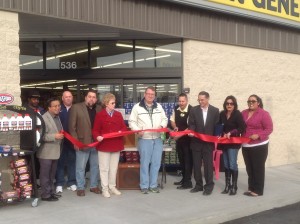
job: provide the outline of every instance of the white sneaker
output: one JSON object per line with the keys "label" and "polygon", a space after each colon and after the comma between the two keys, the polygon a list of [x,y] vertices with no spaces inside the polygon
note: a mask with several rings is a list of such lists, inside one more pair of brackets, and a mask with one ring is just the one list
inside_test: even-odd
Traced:
{"label": "white sneaker", "polygon": [[66,188],[69,190],[76,191],[77,190],[77,186],[75,185],[70,185],[72,186]]}
{"label": "white sneaker", "polygon": [[58,186],[57,185],[56,190],[57,195],[58,193],[62,193],[63,191],[63,190],[62,186]]}
{"label": "white sneaker", "polygon": [[115,195],[121,195],[121,192],[116,188],[114,187],[110,189],[110,193],[114,194]]}
{"label": "white sneaker", "polygon": [[105,198],[110,198],[111,196],[108,190],[104,190],[103,189],[102,194]]}

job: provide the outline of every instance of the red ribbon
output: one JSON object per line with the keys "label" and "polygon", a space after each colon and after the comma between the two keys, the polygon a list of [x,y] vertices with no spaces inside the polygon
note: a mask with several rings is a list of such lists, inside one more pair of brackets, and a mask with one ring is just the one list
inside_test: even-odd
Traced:
{"label": "red ribbon", "polygon": [[219,144],[238,144],[247,143],[251,140],[249,138],[241,137],[232,137],[229,139],[224,137],[212,136],[198,133],[194,131],[190,130],[184,130],[186,131],[174,132],[170,132],[170,136],[173,137],[181,137],[188,134],[193,134],[194,136],[195,137],[203,141],[208,142]]}
{"label": "red ribbon", "polygon": [[[140,132],[168,132],[170,131],[166,128],[161,128],[159,129],[150,129],[131,131],[124,131],[107,133],[102,135],[103,138],[106,139],[110,138],[121,137],[132,134]],[[65,138],[67,138],[72,144],[76,146],[80,149],[96,147],[99,143],[99,141],[88,144],[84,144],[71,136],[70,134],[64,131],[60,132],[63,133]]]}
{"label": "red ribbon", "polygon": [[[173,137],[181,137],[188,134],[192,134],[197,138],[203,141],[218,144],[238,144],[247,143],[251,140],[249,138],[241,137],[231,137],[230,139],[223,137],[212,136],[198,133],[194,131],[190,130],[184,130],[186,131],[174,132],[170,132],[170,136]],[[169,129],[165,128],[161,128],[159,129],[148,129],[142,130],[128,131],[124,131],[108,133],[102,135],[103,138],[106,139],[118,137],[121,137],[140,132],[169,132]],[[84,144],[71,136],[70,134],[64,131],[61,131],[64,135],[72,144],[76,146],[80,149],[96,147],[99,143],[99,141],[88,144]]]}

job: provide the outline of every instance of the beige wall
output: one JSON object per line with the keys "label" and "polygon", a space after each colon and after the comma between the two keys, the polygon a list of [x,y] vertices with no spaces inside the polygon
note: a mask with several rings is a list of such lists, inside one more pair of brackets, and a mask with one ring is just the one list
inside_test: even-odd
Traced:
{"label": "beige wall", "polygon": [[[275,166],[300,162],[300,139],[298,139],[300,127],[300,77],[299,73],[300,55],[263,50],[197,41],[187,40],[184,43],[184,87],[190,87],[191,91],[189,95],[191,105],[197,105],[197,96],[200,90],[204,90],[209,92],[211,96],[210,103],[220,109],[226,96],[233,95],[237,97],[240,110],[247,109],[246,103],[248,96],[254,93],[262,97],[265,109],[270,112],[274,125],[274,130],[270,137],[269,154],[266,164],[268,166]],[[244,164],[241,151],[240,150],[238,162],[240,167],[244,167]]]}
{"label": "beige wall", "polygon": [[[14,96],[14,100],[13,105],[21,105],[20,92],[20,82],[19,59],[19,34],[18,36],[19,29],[18,14],[4,11],[0,11],[0,94],[8,93]],[[19,143],[19,135],[15,133],[11,132],[0,132],[0,145],[8,144],[16,148]],[[0,111],[0,118],[5,112],[10,118],[11,114],[7,111]],[[2,166],[7,167],[4,162],[3,158],[0,163],[0,172],[1,170]]]}
{"label": "beige wall", "polygon": [[19,34],[18,36],[19,29],[18,14],[4,11],[0,11],[0,72],[0,93],[8,93],[14,96],[14,100],[13,105],[21,105],[20,92],[20,82],[19,59],[19,53],[20,55],[19,46]]}

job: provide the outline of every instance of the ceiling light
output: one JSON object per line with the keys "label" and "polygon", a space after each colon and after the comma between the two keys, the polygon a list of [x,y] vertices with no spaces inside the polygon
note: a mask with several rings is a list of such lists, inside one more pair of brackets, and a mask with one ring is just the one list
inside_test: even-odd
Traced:
{"label": "ceiling light", "polygon": [[172,55],[161,55],[163,56],[151,57],[144,59],[146,60],[150,60],[162,58],[169,57]]}
{"label": "ceiling light", "polygon": [[73,51],[75,52],[64,53],[66,54],[57,55],[56,58],[64,57],[72,55],[73,55],[77,52]]}
{"label": "ceiling light", "polygon": [[181,54],[181,51],[179,50],[175,50],[160,48],[155,48],[156,51],[161,51],[166,52],[177,53]]}
{"label": "ceiling light", "polygon": [[29,84],[21,85],[21,88],[25,88],[25,87],[27,88],[39,86],[45,85],[49,85],[61,83],[70,82],[75,82],[78,80],[63,80],[61,81],[55,81],[51,82],[37,83]]}

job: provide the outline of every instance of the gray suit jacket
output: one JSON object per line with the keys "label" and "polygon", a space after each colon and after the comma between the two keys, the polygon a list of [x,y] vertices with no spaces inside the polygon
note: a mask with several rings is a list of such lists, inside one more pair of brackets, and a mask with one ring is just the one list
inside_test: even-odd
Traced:
{"label": "gray suit jacket", "polygon": [[[85,144],[89,144],[93,142],[92,131],[92,126],[91,124],[89,115],[85,102],[81,102],[81,103],[74,104],[70,110],[69,119],[69,132],[71,136],[75,138],[81,142]],[[96,113],[100,111],[102,109],[101,108],[98,104],[96,107]]]}
{"label": "gray suit jacket", "polygon": [[37,152],[37,158],[44,159],[56,160],[59,159],[61,151],[61,144],[62,140],[59,140],[55,139],[55,134],[59,132],[53,119],[53,118],[49,112],[47,112],[42,116],[43,118],[45,123],[45,127],[46,129],[45,134],[43,138],[43,142],[40,148]]}
{"label": "gray suit jacket", "polygon": [[[210,135],[214,135],[214,131],[215,127],[219,120],[219,109],[211,105],[209,105],[207,115],[205,126],[204,123],[202,110],[199,105],[194,107],[193,107],[189,115],[189,118],[188,123],[189,129],[202,134]],[[192,138],[191,142],[191,146],[193,146],[197,148],[199,148],[199,144],[204,144],[209,145],[209,147],[213,149],[213,144],[204,142],[196,138]]]}

